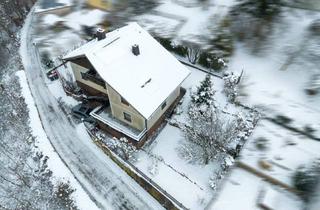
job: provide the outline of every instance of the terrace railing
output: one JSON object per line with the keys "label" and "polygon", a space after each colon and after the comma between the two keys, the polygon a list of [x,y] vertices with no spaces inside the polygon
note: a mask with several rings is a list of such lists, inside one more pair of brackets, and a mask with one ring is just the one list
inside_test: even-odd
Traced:
{"label": "terrace railing", "polygon": [[83,72],[81,73],[82,79],[87,80],[88,80],[97,84],[105,88],[106,88],[105,81],[101,78],[95,74],[91,73],[93,72],[89,70],[90,71],[88,71],[84,73]]}

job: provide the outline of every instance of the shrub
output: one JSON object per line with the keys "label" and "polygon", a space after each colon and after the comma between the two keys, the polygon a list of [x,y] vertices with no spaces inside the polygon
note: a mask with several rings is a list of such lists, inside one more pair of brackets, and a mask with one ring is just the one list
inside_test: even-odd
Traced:
{"label": "shrub", "polygon": [[268,139],[267,139],[263,137],[260,137],[255,140],[255,144],[256,148],[262,151],[266,150],[267,148],[268,150]]}
{"label": "shrub", "polygon": [[307,203],[310,201],[311,197],[314,193],[319,183],[319,179],[318,178],[320,174],[320,171],[319,160],[313,162],[311,166],[307,167],[303,166],[300,166],[294,174],[292,178],[293,184],[295,188],[299,191],[303,200]]}
{"label": "shrub", "polygon": [[183,57],[186,57],[188,50],[188,48],[184,46],[176,44],[169,38],[157,37],[154,38],[165,48],[169,51],[174,53]]}
{"label": "shrub", "polygon": [[198,60],[198,64],[205,68],[207,68],[216,71],[220,71],[224,69],[225,65],[225,64],[222,59],[218,57],[214,54],[206,52],[201,52]]}

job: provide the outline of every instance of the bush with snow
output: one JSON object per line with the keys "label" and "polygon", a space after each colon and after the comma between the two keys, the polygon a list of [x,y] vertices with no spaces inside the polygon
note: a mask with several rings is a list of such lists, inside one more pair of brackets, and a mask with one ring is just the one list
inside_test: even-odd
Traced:
{"label": "bush with snow", "polygon": [[240,77],[236,75],[232,72],[231,73],[227,73],[223,76],[224,86],[224,92],[228,98],[230,102],[234,103],[236,100],[237,95],[238,97],[238,85],[240,78]]}
{"label": "bush with snow", "polygon": [[231,165],[232,165],[234,160],[231,156],[227,155],[225,155],[220,158],[222,159],[221,161],[220,170],[217,170],[210,176],[209,181],[209,186],[214,190],[216,190],[217,186],[218,185],[220,180],[224,177],[227,172],[227,171]]}
{"label": "bush with snow", "polygon": [[95,135],[98,139],[100,141],[104,144],[110,149],[118,155],[125,160],[128,160],[135,161],[135,157],[134,154],[135,154],[137,150],[135,146],[131,143],[129,142],[127,138],[123,137],[119,138],[121,139],[114,138],[116,137],[111,138],[100,131],[95,129],[94,132]]}
{"label": "bush with snow", "polygon": [[254,110],[246,115],[239,113],[234,116],[222,111],[219,107],[214,97],[215,95],[212,84],[211,78],[208,74],[200,84],[196,91],[191,94],[191,101],[188,110],[188,117],[186,122],[181,127],[186,140],[179,149],[179,154],[190,163],[208,164],[210,161],[222,156],[229,155],[233,157],[237,157],[243,144],[251,133],[257,121],[258,116]]}
{"label": "bush with snow", "polygon": [[293,175],[292,180],[294,187],[299,191],[302,198],[307,204],[311,199],[317,188],[319,184],[320,168],[320,159],[316,159],[310,166],[300,166],[297,170]]}

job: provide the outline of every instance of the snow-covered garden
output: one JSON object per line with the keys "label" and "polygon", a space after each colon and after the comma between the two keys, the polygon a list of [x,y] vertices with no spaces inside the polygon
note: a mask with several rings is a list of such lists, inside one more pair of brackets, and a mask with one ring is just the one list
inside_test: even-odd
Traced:
{"label": "snow-covered garden", "polygon": [[[224,83],[222,79],[208,75],[196,69],[190,68],[191,74],[182,85],[187,91],[182,103],[177,107],[175,112],[169,121],[150,142],[135,154],[133,164],[162,188],[188,208],[193,209],[204,209],[213,197],[217,187],[227,170],[233,163],[233,158],[236,157],[236,144],[240,149],[246,138],[253,129],[256,113],[247,111],[230,103],[229,103],[224,91]],[[208,136],[207,140],[204,136]]]}

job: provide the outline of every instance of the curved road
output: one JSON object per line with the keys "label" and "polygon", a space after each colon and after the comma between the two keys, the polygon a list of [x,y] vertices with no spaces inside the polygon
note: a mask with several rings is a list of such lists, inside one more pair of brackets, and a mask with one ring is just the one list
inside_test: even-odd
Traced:
{"label": "curved road", "polygon": [[68,121],[67,117],[60,108],[57,101],[51,93],[45,83],[44,74],[41,72],[40,63],[36,50],[32,43],[31,27],[32,25],[33,12],[30,12],[22,32],[21,41],[21,54],[29,85],[40,116],[45,131],[51,143],[61,158],[91,198],[97,205],[100,209],[134,209],[141,210],[162,209],[162,206],[145,191],[133,180],[126,174],[94,144],[90,140],[87,136],[79,134],[74,126]]}

